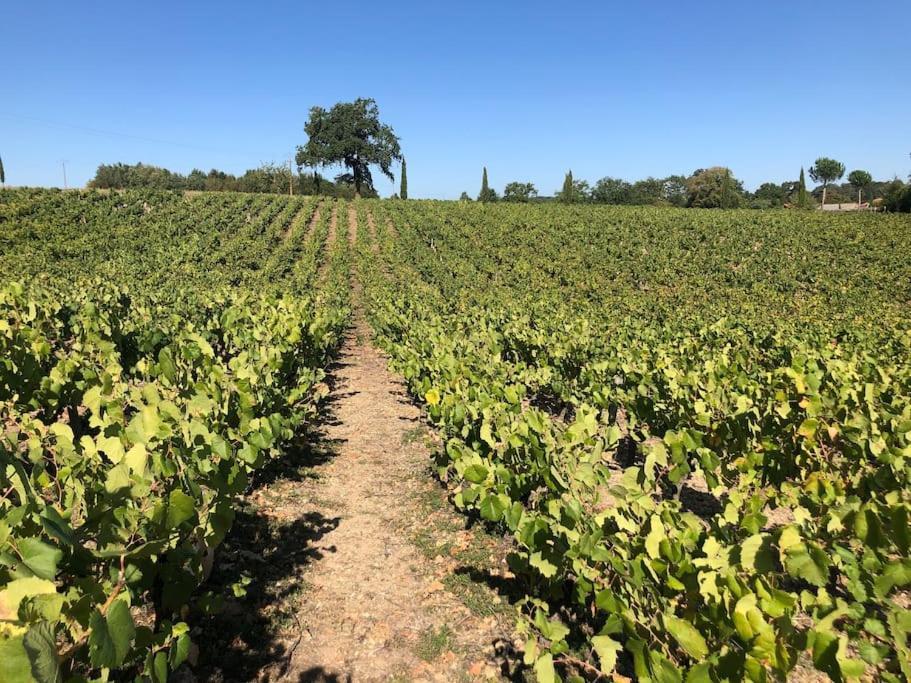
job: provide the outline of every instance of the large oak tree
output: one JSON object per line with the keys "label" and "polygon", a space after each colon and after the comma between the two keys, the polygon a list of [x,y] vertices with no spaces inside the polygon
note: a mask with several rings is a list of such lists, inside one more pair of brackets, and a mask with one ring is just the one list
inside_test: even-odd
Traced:
{"label": "large oak tree", "polygon": [[339,102],[329,110],[316,106],[311,108],[310,117],[305,127],[308,138],[307,144],[297,147],[296,162],[298,166],[321,167],[344,165],[349,171],[337,177],[339,181],[353,184],[357,196],[361,195],[362,188],[374,189],[370,165],[378,166],[380,170],[391,181],[395,180],[391,170],[393,163],[402,159],[399,139],[390,126],[380,122],[378,106],[372,98],[359,98],[352,102]]}

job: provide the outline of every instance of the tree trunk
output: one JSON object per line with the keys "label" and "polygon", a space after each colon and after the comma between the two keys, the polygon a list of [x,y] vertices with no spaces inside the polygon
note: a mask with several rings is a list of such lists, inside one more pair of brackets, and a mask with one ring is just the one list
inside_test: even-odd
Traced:
{"label": "tree trunk", "polygon": [[822,204],[823,210],[825,205],[826,199],[827,183],[824,183],[822,197]]}
{"label": "tree trunk", "polygon": [[861,202],[862,204],[862,190],[860,187],[858,190],[858,207],[859,209]]}

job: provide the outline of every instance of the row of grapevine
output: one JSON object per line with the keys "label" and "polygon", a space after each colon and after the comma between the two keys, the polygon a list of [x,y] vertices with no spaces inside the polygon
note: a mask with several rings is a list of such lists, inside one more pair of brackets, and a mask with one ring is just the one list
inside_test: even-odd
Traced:
{"label": "row of grapevine", "polygon": [[512,532],[516,543],[510,566],[526,588],[525,656],[543,682],[563,674],[596,677],[618,671],[642,680],[768,680],[814,666],[836,680],[900,680],[911,676],[909,653],[911,572],[907,460],[911,453],[911,330],[908,318],[910,227],[903,219],[870,217],[829,218],[735,212],[685,212],[636,209],[470,207],[410,202],[406,205],[373,205],[379,223],[392,219],[400,236],[383,241],[380,258],[360,257],[371,319],[379,339],[446,440],[438,464],[458,506]]}
{"label": "row of grapevine", "polygon": [[[192,652],[187,617],[233,519],[235,503],[259,466],[278,456],[316,419],[318,404],[325,395],[324,368],[337,347],[347,319],[347,249],[338,243],[326,254],[327,223],[320,219],[309,232],[314,199],[222,195],[187,198],[175,193],[67,193],[4,190],[0,207],[0,274],[0,437],[0,680],[9,681],[105,680],[111,677],[164,681]],[[327,276],[317,283],[317,265],[327,259]]]}

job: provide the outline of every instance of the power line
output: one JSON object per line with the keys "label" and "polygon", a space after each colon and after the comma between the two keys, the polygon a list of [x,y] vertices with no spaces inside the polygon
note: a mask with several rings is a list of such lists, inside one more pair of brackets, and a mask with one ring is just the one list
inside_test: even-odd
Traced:
{"label": "power line", "polygon": [[205,151],[216,152],[220,151],[213,148],[186,143],[155,138],[139,135],[124,133],[79,125],[51,121],[35,117],[12,116],[7,114],[0,114],[0,119],[35,123],[58,128],[82,131],[96,135],[111,137],[131,139],[158,144],[176,146]]}

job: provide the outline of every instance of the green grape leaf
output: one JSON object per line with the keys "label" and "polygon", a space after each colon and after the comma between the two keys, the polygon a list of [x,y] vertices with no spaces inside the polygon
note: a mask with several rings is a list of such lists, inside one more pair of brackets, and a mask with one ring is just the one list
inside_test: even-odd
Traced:
{"label": "green grape leaf", "polygon": [[92,666],[111,668],[121,666],[126,659],[135,630],[128,606],[123,600],[113,600],[105,616],[97,608],[92,614],[90,618],[89,653]]}
{"label": "green grape leaf", "polygon": [[42,579],[53,580],[57,571],[57,566],[63,555],[62,551],[36,538],[22,538],[17,545],[24,564],[37,576]]}
{"label": "green grape leaf", "polygon": [[696,661],[700,661],[706,657],[708,653],[708,647],[703,635],[690,622],[672,615],[667,615],[664,619],[666,627],[670,633],[685,652]]}
{"label": "green grape leaf", "polygon": [[62,679],[55,635],[52,626],[46,622],[42,622],[31,627],[25,635],[23,643],[31,664],[32,674],[38,683],[59,683]]}
{"label": "green grape leaf", "polygon": [[192,518],[195,513],[195,501],[189,496],[179,489],[175,489],[170,493],[168,501],[166,526],[170,529],[174,529],[184,522]]}
{"label": "green grape leaf", "polygon": [[598,635],[591,638],[592,647],[598,656],[599,660],[599,668],[602,673],[608,674],[613,672],[615,668],[618,654],[622,649],[621,645],[611,637],[606,635]]}

